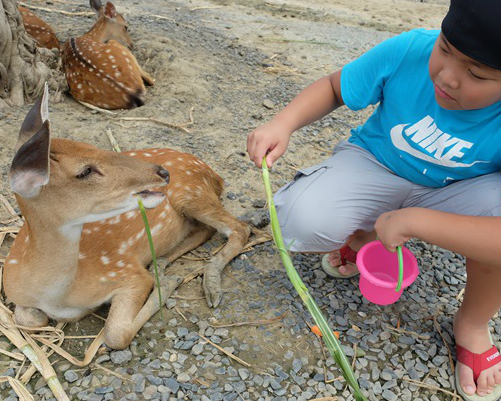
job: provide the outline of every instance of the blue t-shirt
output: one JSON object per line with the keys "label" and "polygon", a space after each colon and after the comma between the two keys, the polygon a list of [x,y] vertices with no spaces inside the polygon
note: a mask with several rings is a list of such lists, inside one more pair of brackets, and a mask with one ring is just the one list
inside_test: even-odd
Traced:
{"label": "blue t-shirt", "polygon": [[351,110],[358,110],[379,102],[378,107],[365,124],[354,129],[349,141],[368,150],[383,164],[398,175],[420,185],[432,187],[443,187],[453,182],[501,170],[501,101],[482,109],[472,110],[447,110],[439,106],[435,99],[434,88],[428,70],[428,64],[432,49],[439,34],[437,30],[429,31],[421,29],[407,32],[386,40],[343,68],[341,75],[341,91],[344,102]]}

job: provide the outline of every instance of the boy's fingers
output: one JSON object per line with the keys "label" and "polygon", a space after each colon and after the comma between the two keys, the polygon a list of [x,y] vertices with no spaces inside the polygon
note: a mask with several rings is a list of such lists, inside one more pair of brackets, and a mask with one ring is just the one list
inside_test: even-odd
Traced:
{"label": "boy's fingers", "polygon": [[263,158],[266,154],[270,147],[268,143],[262,143],[257,145],[254,151],[254,161],[257,167],[261,167]]}
{"label": "boy's fingers", "polygon": [[271,168],[272,164],[279,158],[283,155],[284,151],[281,146],[277,145],[270,151],[267,157],[267,163],[269,168]]}

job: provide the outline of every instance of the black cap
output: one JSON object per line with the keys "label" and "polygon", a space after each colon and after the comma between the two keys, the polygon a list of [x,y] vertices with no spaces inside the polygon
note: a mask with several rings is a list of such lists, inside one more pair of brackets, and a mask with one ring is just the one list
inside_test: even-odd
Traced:
{"label": "black cap", "polygon": [[501,0],[451,0],[450,8],[442,23],[442,31],[448,42],[450,43],[461,52],[475,60],[493,68],[501,70]]}

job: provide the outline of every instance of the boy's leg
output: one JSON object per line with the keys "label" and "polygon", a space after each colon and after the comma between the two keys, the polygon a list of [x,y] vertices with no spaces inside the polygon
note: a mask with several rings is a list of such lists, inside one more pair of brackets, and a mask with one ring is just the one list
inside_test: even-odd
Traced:
{"label": "boy's leg", "polygon": [[[467,260],[467,281],[463,302],[454,319],[454,332],[456,343],[474,353],[482,353],[488,350],[491,346],[488,334],[488,322],[501,306],[501,262],[494,266],[486,266],[472,260]],[[424,207],[448,212],[468,215],[491,216],[501,216],[501,173],[491,174],[459,182],[440,189],[414,188],[409,200],[404,203],[403,207]],[[483,371],[475,384],[472,370],[461,362],[456,365],[459,375],[460,383],[465,393],[483,395],[492,392],[493,388],[501,383],[501,363]]]}
{"label": "boy's leg", "polygon": [[369,152],[353,144],[343,143],[336,147],[333,156],[318,165],[300,171],[291,183],[282,188],[275,194],[274,199],[285,243],[295,252],[326,253],[341,248],[350,236],[358,230],[372,231],[376,219],[381,213],[400,207],[413,186],[410,182],[397,176],[377,161]]}

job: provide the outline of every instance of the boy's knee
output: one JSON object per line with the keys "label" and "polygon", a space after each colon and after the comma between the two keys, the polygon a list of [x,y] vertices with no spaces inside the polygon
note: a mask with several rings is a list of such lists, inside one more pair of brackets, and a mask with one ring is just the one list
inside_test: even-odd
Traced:
{"label": "boy's knee", "polygon": [[278,219],[281,227],[286,245],[290,245],[290,250],[298,252],[329,252],[333,250],[338,249],[343,245],[348,237],[354,231],[348,219],[330,216],[320,210],[315,210],[311,208],[293,208],[288,210],[286,214],[277,210]]}

